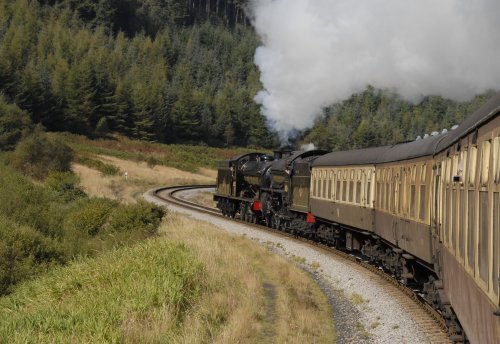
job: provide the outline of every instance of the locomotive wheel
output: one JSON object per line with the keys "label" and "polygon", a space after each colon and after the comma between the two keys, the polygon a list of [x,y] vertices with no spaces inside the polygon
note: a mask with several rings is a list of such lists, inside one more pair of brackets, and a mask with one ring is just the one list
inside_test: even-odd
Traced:
{"label": "locomotive wheel", "polygon": [[287,230],[286,222],[282,220],[281,222],[280,220],[280,227],[279,229],[284,232],[288,231]]}

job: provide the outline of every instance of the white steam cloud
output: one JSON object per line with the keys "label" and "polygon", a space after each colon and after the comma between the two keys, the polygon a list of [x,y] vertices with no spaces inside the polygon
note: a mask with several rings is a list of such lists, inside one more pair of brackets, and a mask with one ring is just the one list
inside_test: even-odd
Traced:
{"label": "white steam cloud", "polygon": [[255,62],[261,70],[261,80],[265,88],[255,98],[271,123],[282,132],[310,127],[323,107],[347,98],[352,94],[364,90],[367,85],[393,90],[410,100],[418,100],[422,95],[435,94],[458,100],[465,100],[488,89],[499,89],[500,82],[500,0],[494,0],[313,0],[253,0],[251,7],[252,21],[264,44],[255,52]]}
{"label": "white steam cloud", "polygon": [[305,151],[309,151],[317,149],[317,148],[313,143],[309,143],[307,144],[303,144],[300,146],[300,150]]}

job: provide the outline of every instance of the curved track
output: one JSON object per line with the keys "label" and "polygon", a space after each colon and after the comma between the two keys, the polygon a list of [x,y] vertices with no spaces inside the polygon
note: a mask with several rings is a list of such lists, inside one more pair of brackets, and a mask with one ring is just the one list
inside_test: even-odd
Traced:
{"label": "curved track", "polygon": [[[349,254],[304,238],[294,236],[290,234],[258,224],[249,223],[235,218],[231,220],[259,229],[267,231],[307,245],[311,245],[327,254],[332,255],[358,267],[371,272],[379,277],[379,278],[372,281],[388,291],[393,298],[406,310],[411,317],[422,329],[426,334],[432,343],[451,343],[448,336],[446,323],[442,316],[421,298],[412,290],[405,286],[377,267],[372,265],[358,257]],[[189,209],[218,217],[224,217],[218,209],[205,206],[176,197],[176,194],[188,190],[213,188],[215,185],[194,185],[192,186],[185,186],[165,187],[153,190],[149,193],[154,197],[162,201]]]}

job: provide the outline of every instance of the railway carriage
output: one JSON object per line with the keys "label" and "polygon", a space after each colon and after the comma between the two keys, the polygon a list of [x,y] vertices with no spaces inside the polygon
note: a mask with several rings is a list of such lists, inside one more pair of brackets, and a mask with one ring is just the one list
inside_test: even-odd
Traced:
{"label": "railway carriage", "polygon": [[[375,230],[375,166],[373,162],[374,158],[382,154],[388,147],[379,147],[346,152],[333,152],[316,159],[312,165],[312,172],[310,202],[311,213],[319,219],[321,224],[316,233],[317,237],[327,243],[332,243],[337,246],[341,244],[339,240],[351,249],[361,249],[362,239],[366,234]],[[345,236],[340,235],[340,226],[354,230],[363,235],[352,235],[352,232],[347,232]]]}
{"label": "railway carriage", "polygon": [[452,132],[439,144],[435,158],[434,198],[432,218],[435,253],[439,259],[440,275],[441,280],[438,284],[443,293],[445,306],[453,307],[471,343],[500,343],[500,300],[499,295],[500,273],[499,265],[500,255],[500,92],[480,109],[465,121],[457,130]]}
{"label": "railway carriage", "polygon": [[[431,267],[434,262],[432,250],[430,214],[430,191],[432,187],[433,155],[438,144],[445,138],[447,134],[441,134],[431,137],[393,146],[388,149],[376,160],[376,200],[375,204],[376,214],[376,227],[375,232],[386,241],[405,251],[404,259],[417,259],[418,263]],[[405,279],[418,277],[408,272]],[[413,265],[410,269],[416,269]]]}

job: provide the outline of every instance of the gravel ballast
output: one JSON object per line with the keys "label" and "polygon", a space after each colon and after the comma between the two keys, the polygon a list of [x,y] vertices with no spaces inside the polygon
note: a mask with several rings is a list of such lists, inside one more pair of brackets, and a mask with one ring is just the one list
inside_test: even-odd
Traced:
{"label": "gravel ballast", "polygon": [[[391,296],[386,290],[372,281],[374,275],[351,262],[347,262],[341,258],[325,254],[313,246],[301,243],[266,231],[253,228],[244,224],[182,208],[169,203],[168,208],[173,211],[189,215],[196,219],[208,222],[228,232],[238,235],[243,235],[265,245],[274,252],[286,257],[311,273],[314,278],[328,297],[332,305],[338,336],[338,343],[431,343],[419,326]],[[143,195],[147,201],[161,205],[166,204],[153,196],[153,192],[149,191]],[[182,191],[182,198],[189,199],[196,196],[197,190]]]}

